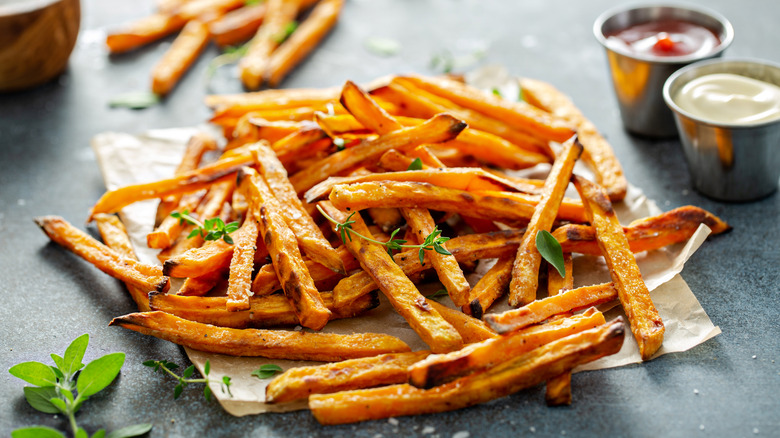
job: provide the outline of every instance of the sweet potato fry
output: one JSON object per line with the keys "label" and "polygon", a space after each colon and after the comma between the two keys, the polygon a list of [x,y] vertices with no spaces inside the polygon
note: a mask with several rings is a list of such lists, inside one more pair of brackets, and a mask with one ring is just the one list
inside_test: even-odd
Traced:
{"label": "sweet potato fry", "polygon": [[513,266],[512,277],[509,288],[509,304],[514,307],[526,304],[534,300],[537,292],[539,271],[542,257],[536,246],[536,236],[541,231],[550,231],[558,213],[558,209],[563,199],[565,190],[569,183],[575,163],[582,151],[582,146],[574,139],[566,143],[563,149],[557,158],[546,180],[540,200],[528,225],[524,239],[518,250]]}
{"label": "sweet potato fry", "polygon": [[[255,296],[262,296],[270,294],[282,288],[272,264],[270,264],[260,268],[256,274],[252,284],[252,290]],[[342,278],[342,275],[322,265],[307,258],[303,258],[312,278],[315,283],[331,281]],[[346,271],[349,272],[359,268],[359,264],[344,246],[340,246],[336,251]]]}
{"label": "sweet potato fry", "polygon": [[225,328],[189,321],[164,312],[155,312],[136,313],[114,318],[109,325],[118,326],[144,334],[153,336],[200,351],[237,356],[257,356],[275,359],[329,361],[336,361],[354,358],[374,356],[379,354],[405,352],[410,350],[406,344],[393,336],[369,333],[342,335],[326,333],[309,333],[301,331],[293,331]]}
{"label": "sweet potato fry", "polygon": [[341,91],[341,87],[306,89],[285,89],[281,90],[271,89],[248,93],[217,95],[208,95],[205,100],[206,105],[217,111],[214,115],[239,117],[253,111],[284,109],[293,109],[303,107],[325,107],[328,103],[332,103],[335,109]]}
{"label": "sweet potato fry", "polygon": [[323,180],[340,172],[356,166],[367,160],[378,157],[389,149],[398,148],[402,149],[414,147],[424,143],[435,143],[445,141],[456,137],[465,127],[464,123],[446,114],[436,116],[419,126],[401,129],[379,137],[375,140],[347,149],[335,153],[294,175],[291,180],[298,193],[302,193]]}
{"label": "sweet potato fry", "polygon": [[605,189],[581,177],[574,175],[573,181],[583,201],[588,219],[595,231],[598,242],[607,265],[620,301],[630,323],[631,330],[637,342],[643,360],[649,360],[662,344],[665,327],[653,303],[622,228],[619,223]]}
{"label": "sweet potato fry", "polygon": [[266,15],[262,24],[250,44],[246,54],[239,63],[239,69],[242,82],[247,89],[254,90],[258,89],[266,72],[271,54],[279,45],[286,36],[286,26],[295,20],[300,8],[300,0],[269,0],[266,4]]}
{"label": "sweet potato fry", "polygon": [[511,280],[512,270],[516,253],[511,256],[506,256],[501,258],[480,278],[475,286],[471,289],[467,304],[462,307],[463,312],[475,318],[482,318],[484,313],[495,301],[506,293]]}
{"label": "sweet potato fry", "polygon": [[120,53],[129,51],[158,40],[179,30],[185,25],[186,21],[177,16],[161,12],[137,20],[125,26],[121,29],[107,35],[106,39],[106,43],[111,53]]}
{"label": "sweet potato fry", "polygon": [[256,4],[243,7],[227,13],[221,17],[209,23],[209,33],[216,44],[222,47],[227,46],[233,46],[248,40],[254,35],[264,19],[266,10],[266,5],[262,4]]}
{"label": "sweet potato fry", "polygon": [[84,232],[76,228],[61,217],[55,216],[42,216],[34,218],[34,221],[51,240],[66,248],[107,274],[124,282],[132,285],[143,291],[167,291],[170,286],[168,277],[163,276],[160,267],[143,264],[131,257],[123,256],[93,238]]}
{"label": "sweet potato fry", "polygon": [[248,121],[254,130],[254,135],[252,139],[264,139],[273,144],[282,139],[301,130],[305,131],[310,130],[317,125],[310,121],[272,121],[256,117],[249,117]]}
{"label": "sweet potato fry", "polygon": [[265,79],[269,86],[274,87],[278,85],[284,77],[312,51],[335,25],[345,0],[320,0],[308,16],[298,27],[293,34],[276,49],[270,56],[265,73]]}
{"label": "sweet potato fry", "polygon": [[230,263],[226,307],[228,311],[236,311],[247,310],[250,308],[251,286],[252,281],[251,276],[253,270],[254,260],[254,255],[259,233],[258,225],[255,219],[255,212],[251,206],[245,221],[249,222],[245,228],[245,230],[234,243],[233,255]]}
{"label": "sweet potato fry", "polygon": [[444,385],[428,390],[419,389],[409,385],[394,385],[374,389],[347,391],[328,395],[312,395],[309,399],[309,407],[317,420],[322,424],[342,424],[398,416],[449,411],[470,406],[505,396],[532,386],[568,371],[577,366],[617,352],[622,345],[624,333],[623,322],[618,320],[611,323],[557,340],[481,373],[470,375]]}
{"label": "sweet potato fry", "polygon": [[[335,186],[328,199],[338,208],[350,208],[354,210],[376,207],[416,207],[458,213],[465,216],[487,219],[501,222],[507,220],[521,222],[526,222],[530,219],[539,200],[538,196],[518,193],[491,191],[476,191],[472,192],[436,186],[427,183],[387,181],[383,182],[369,182]],[[564,198],[558,213],[557,219],[581,223],[587,221],[580,201]]]}
{"label": "sweet potato fry", "polygon": [[[271,295],[260,297],[254,296],[249,298],[250,308],[246,310],[236,311],[228,311],[226,307],[228,298],[223,296],[211,297],[187,296],[157,293],[150,296],[150,305],[152,310],[163,311],[191,321],[223,327],[238,328],[266,328],[284,326],[293,326],[299,324],[293,308],[284,295]],[[332,311],[331,319],[340,319],[352,317],[378,306],[379,302],[377,293],[368,294],[340,308],[333,308],[332,292],[323,292],[322,296],[324,304]]]}
{"label": "sweet potato fry", "polygon": [[[718,234],[731,230],[730,226],[716,216],[698,207],[692,206],[683,206],[665,213],[633,222],[623,229],[628,240],[631,251],[635,253],[657,249],[689,239],[698,228],[700,224],[706,225],[711,229],[713,234]],[[568,224],[555,230],[553,234],[562,246],[564,252],[573,252],[591,255],[601,255],[601,251],[597,243],[595,230],[589,225]]]}
{"label": "sweet potato fry", "polygon": [[[128,258],[137,259],[125,227],[116,215],[100,214],[95,216],[96,223],[104,243],[111,249],[120,255]],[[149,305],[148,292],[130,283],[125,284],[132,298],[137,304],[139,311],[150,311]]]}
{"label": "sweet potato fry", "polygon": [[197,296],[199,297],[205,295],[215,287],[221,281],[225,279],[228,273],[220,269],[211,272],[199,277],[192,277],[186,278],[179,289],[176,293],[177,295],[186,296]]}
{"label": "sweet potato fry", "polygon": [[245,0],[188,0],[175,10],[178,16],[188,21],[193,20],[200,19],[207,22],[215,19],[234,9],[240,8],[245,5]]}
{"label": "sweet potato fry", "polygon": [[585,313],[512,333],[487,339],[481,342],[469,345],[460,350],[446,354],[434,354],[411,366],[409,383],[419,388],[427,389],[450,382],[460,377],[485,370],[551,342],[564,337],[600,326],[605,323],[604,315],[593,308]]}
{"label": "sweet potato fry", "polygon": [[204,49],[208,42],[209,37],[208,28],[202,21],[192,20],[187,23],[166,52],[153,69],[151,90],[157,95],[164,96],[170,92]]}
{"label": "sweet potato fry", "polygon": [[429,355],[429,350],[404,353],[386,354],[373,357],[354,359],[324,365],[293,368],[276,377],[266,388],[266,403],[281,403],[305,398],[313,394],[328,394],[336,392],[394,384],[405,383],[408,379],[407,367]]}
{"label": "sweet potato fry", "polygon": [[321,329],[328,322],[331,312],[325,307],[302,258],[295,236],[286,223],[281,213],[282,207],[260,175],[253,168],[244,168],[239,175],[239,184],[253,209],[260,231],[285,294],[303,326],[317,330]]}
{"label": "sweet potato fry", "polygon": [[170,199],[176,197],[180,198],[174,207],[155,229],[147,235],[147,244],[148,248],[163,249],[170,247],[181,234],[186,226],[186,222],[169,215],[175,211],[183,212],[185,211],[194,212],[201,203],[206,192],[202,190],[194,193],[174,195],[165,198]]}
{"label": "sweet potato fry", "polygon": [[261,143],[252,146],[252,153],[260,173],[278,201],[287,208],[279,210],[289,227],[293,232],[301,249],[314,261],[323,265],[334,271],[347,275],[340,256],[331,246],[298,197],[292,185],[287,177],[287,173],[283,165],[277,158],[273,150]]}
{"label": "sweet potato fry", "polygon": [[618,293],[613,282],[603,284],[581,287],[539,300],[534,301],[522,307],[497,314],[486,314],[483,319],[486,323],[498,333],[505,333],[517,330],[543,321],[557,314],[575,311],[608,302],[617,299]]}
{"label": "sweet potato fry", "polygon": [[[364,269],[371,277],[396,310],[409,324],[425,343],[429,345],[432,351],[439,352],[445,352],[457,349],[462,345],[462,338],[452,326],[444,320],[438,312],[430,306],[414,285],[406,276],[403,271],[393,260],[382,247],[375,243],[356,237],[344,242]],[[346,222],[348,215],[324,202],[320,204],[332,218],[342,223]],[[358,214],[350,218],[355,221],[352,225],[352,229],[365,236],[370,237],[370,232]]]}
{"label": "sweet potato fry", "polygon": [[625,197],[627,190],[627,182],[621,166],[610,145],[597,129],[576,107],[569,98],[549,84],[541,81],[523,78],[520,83],[524,99],[530,103],[551,113],[555,116],[568,122],[576,128],[579,140],[584,148],[582,159],[593,169],[598,183],[606,188],[611,201],[620,201]]}
{"label": "sweet potato fry", "polygon": [[498,336],[487,324],[480,320],[472,317],[463,313],[458,310],[452,309],[431,299],[427,299],[428,304],[441,314],[442,317],[456,329],[463,339],[464,343],[469,344],[483,341],[487,339],[493,338]]}
{"label": "sweet potato fry", "polygon": [[565,271],[565,276],[561,277],[556,268],[552,264],[548,264],[548,295],[551,296],[556,295],[563,291],[573,289],[573,259],[571,253],[564,252],[563,255]]}

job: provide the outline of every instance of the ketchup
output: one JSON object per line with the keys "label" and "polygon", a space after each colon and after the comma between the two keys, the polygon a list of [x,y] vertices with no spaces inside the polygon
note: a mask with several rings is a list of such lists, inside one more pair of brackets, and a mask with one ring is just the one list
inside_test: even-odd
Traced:
{"label": "ketchup", "polygon": [[700,56],[712,52],[721,42],[718,36],[711,30],[701,25],[686,21],[671,19],[665,19],[635,25],[606,34],[608,44],[611,48],[632,54],[659,57],[675,57],[693,55]]}

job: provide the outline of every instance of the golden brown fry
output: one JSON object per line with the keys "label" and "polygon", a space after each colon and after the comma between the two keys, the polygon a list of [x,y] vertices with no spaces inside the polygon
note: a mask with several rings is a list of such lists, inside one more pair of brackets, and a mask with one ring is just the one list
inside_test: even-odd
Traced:
{"label": "golden brown fry", "polygon": [[298,193],[302,193],[328,177],[336,175],[340,172],[356,166],[365,161],[378,157],[386,151],[394,148],[407,149],[426,143],[436,143],[454,138],[466,127],[464,123],[446,114],[436,116],[417,127],[405,128],[381,136],[376,139],[354,147],[337,152],[294,175],[291,180]]}
{"label": "golden brown fry", "polygon": [[497,314],[486,314],[483,319],[498,333],[505,333],[517,330],[543,321],[557,314],[575,311],[608,302],[617,299],[618,293],[613,282],[596,285],[581,287],[539,300],[534,301],[522,307]]}
{"label": "golden brown fry", "polygon": [[184,220],[182,220],[169,215],[175,211],[182,212],[194,212],[200,204],[205,194],[205,190],[194,193],[173,195],[165,198],[171,199],[177,196],[179,199],[174,207],[155,229],[147,235],[147,244],[148,248],[163,249],[170,247],[181,234],[187,224]]}
{"label": "golden brown fry", "polygon": [[[226,307],[228,298],[223,296],[215,297],[185,296],[158,293],[150,296],[150,305],[152,309],[166,312],[188,320],[221,327],[240,328],[264,328],[284,326],[293,326],[299,324],[293,308],[284,295],[271,295],[260,297],[254,296],[250,298],[250,309],[240,311],[228,311]],[[340,308],[333,308],[332,292],[323,292],[322,296],[324,304],[332,311],[331,319],[340,319],[352,317],[379,306],[378,293],[368,294]]]}
{"label": "golden brown fry", "polygon": [[266,4],[257,4],[243,7],[227,13],[220,18],[209,23],[209,33],[216,44],[222,47],[227,46],[233,46],[248,40],[254,35],[261,24],[265,16],[266,8]]}
{"label": "golden brown fry", "polygon": [[286,137],[299,131],[308,131],[317,125],[310,121],[272,121],[257,117],[250,116],[247,119],[250,125],[253,127],[254,133],[251,140],[258,140],[263,139],[268,141],[273,144]]}
{"label": "golden brown fry", "polygon": [[581,177],[574,175],[573,181],[583,201],[588,218],[594,230],[624,311],[630,323],[631,330],[637,342],[643,360],[649,360],[662,344],[665,327],[653,303],[633,254],[630,250],[628,241],[622,227],[619,223],[605,189]]}
{"label": "golden brown fry", "polygon": [[429,355],[429,351],[388,354],[358,359],[354,359],[328,364],[293,368],[274,378],[266,388],[266,403],[281,403],[305,398],[313,394],[328,394],[342,391],[402,383],[408,381],[408,374],[407,367]]}
{"label": "golden brown fry", "polygon": [[386,134],[403,128],[403,125],[390,115],[367,94],[352,81],[345,81],[340,98],[340,102],[355,119],[361,125],[370,130],[379,134]]}
{"label": "golden brown fry", "polygon": [[620,201],[625,197],[628,184],[621,166],[610,145],[597,129],[576,107],[569,98],[551,85],[541,81],[524,78],[519,82],[525,100],[534,105],[545,110],[575,126],[579,140],[584,148],[582,159],[593,169],[598,183],[607,189],[608,195],[612,201]]}
{"label": "golden brown fry", "polygon": [[286,37],[286,27],[295,20],[300,8],[300,0],[269,0],[266,4],[266,15],[262,24],[250,44],[246,54],[239,63],[239,69],[242,82],[247,89],[254,90],[258,89],[267,70],[269,59],[272,53]]}
{"label": "golden brown fry", "polygon": [[[623,229],[633,253],[658,249],[668,245],[685,241],[691,237],[701,224],[708,226],[715,235],[731,230],[730,226],[719,218],[703,209],[693,206],[684,206],[656,216],[646,218],[635,221]],[[595,230],[590,226],[586,225],[568,224],[555,230],[553,234],[562,246],[564,252],[573,252],[592,255],[601,255],[601,251],[597,243]]]}
{"label": "golden brown fry", "polygon": [[294,234],[301,249],[312,260],[325,266],[334,271],[347,275],[340,256],[331,246],[298,197],[292,185],[287,177],[287,173],[283,165],[277,158],[273,150],[261,143],[256,143],[251,149],[260,173],[278,201],[286,207],[279,211]]}
{"label": "golden brown fry", "polygon": [[[430,306],[414,285],[406,276],[403,271],[386,252],[381,245],[356,237],[346,240],[346,245],[390,302],[394,308],[409,324],[425,343],[429,345],[432,351],[439,352],[451,351],[459,348],[462,344],[462,338],[452,326],[443,319],[439,313]],[[320,204],[332,218],[342,223],[347,220],[348,215],[324,202]],[[353,230],[367,237],[371,237],[370,232],[358,214],[350,218],[356,222],[351,225]]]}
{"label": "golden brown fry", "polygon": [[583,314],[518,331],[502,336],[496,336],[447,354],[435,354],[411,366],[409,383],[419,388],[430,388],[450,382],[460,377],[488,369],[528,352],[543,345],[564,337],[600,326],[606,322],[602,313],[591,309]]}
{"label": "golden brown fry", "polygon": [[582,147],[575,138],[565,144],[563,150],[556,159],[544,185],[540,200],[528,225],[524,239],[518,250],[513,267],[509,291],[509,304],[514,307],[520,306],[535,300],[538,284],[539,270],[542,258],[536,246],[536,236],[541,231],[550,231],[570,180],[575,163],[582,151]]}
{"label": "golden brown fry", "polygon": [[325,326],[329,319],[331,313],[325,306],[302,258],[295,236],[286,223],[281,213],[282,207],[260,175],[253,168],[244,168],[239,175],[240,187],[252,207],[262,235],[278,277],[283,286],[284,293],[295,310],[302,326],[318,330]]}
{"label": "golden brown fry", "polygon": [[573,136],[575,132],[572,125],[547,112],[541,110],[523,101],[512,101],[482,91],[465,84],[442,77],[427,77],[416,75],[403,77],[418,87],[436,95],[445,98],[462,107],[477,111],[544,141],[564,142]]}
{"label": "golden brown fry", "polygon": [[548,406],[570,405],[572,401],[571,384],[571,372],[569,371],[558,376],[547,380],[546,385],[546,390],[545,399]]}
{"label": "golden brown fry", "polygon": [[113,319],[109,325],[118,326],[144,334],[153,336],[200,351],[237,356],[257,356],[275,359],[329,361],[336,361],[388,353],[406,352],[410,350],[406,344],[393,336],[369,333],[342,335],[326,333],[309,333],[301,331],[293,331],[225,328],[189,321],[164,312],[156,311],[130,314]]}
{"label": "golden brown fry", "polygon": [[484,313],[495,301],[506,293],[511,279],[512,269],[516,255],[516,251],[515,254],[501,258],[480,278],[475,286],[471,290],[468,300],[468,304],[462,307],[463,312],[475,318],[482,318]]}
{"label": "golden brown fry", "polygon": [[205,295],[210,291],[221,281],[225,279],[227,272],[220,270],[216,270],[214,271],[199,277],[192,277],[186,278],[179,289],[176,293],[177,295],[186,296],[201,296]]}
{"label": "golden brown fry", "polygon": [[339,106],[337,102],[341,89],[333,86],[333,88],[305,89],[285,89],[281,90],[271,89],[256,92],[235,94],[215,95],[208,95],[205,100],[206,105],[216,110],[214,115],[239,117],[253,111],[265,111],[281,109],[292,109],[304,107],[314,108],[324,107],[331,102],[335,110]]}
{"label": "golden brown fry", "polygon": [[168,278],[163,276],[160,267],[143,264],[130,257],[123,256],[99,242],[84,232],[76,228],[59,216],[41,216],[34,218],[34,221],[51,240],[66,248],[107,274],[124,282],[132,285],[143,291],[167,291],[170,287]]}
{"label": "golden brown fry", "polygon": [[327,395],[312,395],[309,399],[309,407],[317,420],[322,424],[340,424],[398,416],[449,411],[470,406],[505,396],[532,386],[568,371],[577,366],[617,352],[622,345],[624,333],[623,321],[617,320],[611,323],[557,340],[481,373],[470,375],[444,385],[428,390],[419,389],[409,385],[397,385],[365,390],[348,391]]}
{"label": "golden brown fry", "polygon": [[[375,207],[416,207],[458,213],[464,216],[474,217],[498,221],[506,221],[527,222],[532,216],[539,201],[538,196],[507,192],[489,191],[476,191],[470,192],[431,185],[427,183],[387,181],[383,182],[369,182],[335,186],[328,199],[338,208],[349,208],[356,210]],[[580,201],[564,198],[558,213],[557,219],[581,223],[587,221]]]}
{"label": "golden brown fry", "polygon": [[111,53],[119,53],[129,51],[154,41],[158,40],[179,30],[185,25],[186,21],[177,16],[166,13],[157,13],[140,19],[122,27],[122,29],[118,31],[110,33],[106,38],[106,43]]}
{"label": "golden brown fry", "polygon": [[187,21],[199,19],[205,22],[209,22],[220,17],[231,10],[239,8],[245,5],[245,0],[188,0],[175,10],[177,15]]}
{"label": "golden brown fry", "polygon": [[498,336],[487,324],[480,320],[472,317],[463,313],[458,310],[452,309],[431,299],[427,299],[428,304],[441,314],[442,317],[456,329],[463,339],[464,343],[469,344],[484,341]]}
{"label": "golden brown fry", "polygon": [[197,20],[192,20],[187,23],[170,47],[152,70],[152,90],[156,95],[165,96],[170,92],[198,57],[208,43],[209,35],[207,25]]}
{"label": "golden brown fry", "polygon": [[[105,244],[120,255],[128,258],[137,259],[125,227],[116,215],[103,214],[95,215],[95,219],[98,229]],[[137,304],[139,311],[150,311],[148,295],[148,291],[141,289],[130,283],[125,284],[132,298]]]}
{"label": "golden brown fry", "polygon": [[[252,283],[252,290],[255,296],[262,296],[270,294],[282,288],[271,263],[259,269]],[[305,262],[311,276],[316,285],[321,282],[327,282],[343,278],[341,275],[326,267],[305,257]],[[360,268],[359,264],[344,246],[341,246],[336,250],[347,272]]]}
{"label": "golden brown fry", "polygon": [[233,256],[230,263],[226,305],[227,311],[236,311],[247,310],[250,308],[251,286],[252,280],[251,275],[253,270],[254,260],[254,255],[259,233],[258,225],[255,219],[255,212],[251,206],[245,220],[249,222],[244,231],[234,243]]}
{"label": "golden brown fry", "polygon": [[296,28],[295,32],[271,54],[265,72],[265,79],[269,86],[274,87],[278,85],[284,77],[312,51],[335,25],[345,0],[320,0],[305,20]]}

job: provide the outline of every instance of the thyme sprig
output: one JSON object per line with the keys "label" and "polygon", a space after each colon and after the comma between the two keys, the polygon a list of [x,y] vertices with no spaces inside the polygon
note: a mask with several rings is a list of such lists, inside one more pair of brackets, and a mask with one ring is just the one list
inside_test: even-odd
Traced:
{"label": "thyme sprig", "polygon": [[197,218],[193,217],[187,209],[180,212],[174,212],[170,215],[179,220],[180,224],[187,223],[196,226],[186,238],[192,238],[199,235],[206,241],[210,241],[222,239],[229,244],[234,243],[229,234],[235,231],[239,228],[239,222],[235,221],[227,224],[220,218],[207,219],[203,224]]}

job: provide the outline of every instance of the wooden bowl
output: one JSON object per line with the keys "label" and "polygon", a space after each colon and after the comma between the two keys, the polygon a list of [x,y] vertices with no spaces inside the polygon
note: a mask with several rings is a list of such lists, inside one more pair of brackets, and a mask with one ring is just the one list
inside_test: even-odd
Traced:
{"label": "wooden bowl", "polygon": [[79,0],[20,0],[9,4],[5,1],[0,7],[0,91],[10,91],[26,89],[44,83],[58,75],[64,70],[77,38],[80,20],[80,9]]}

